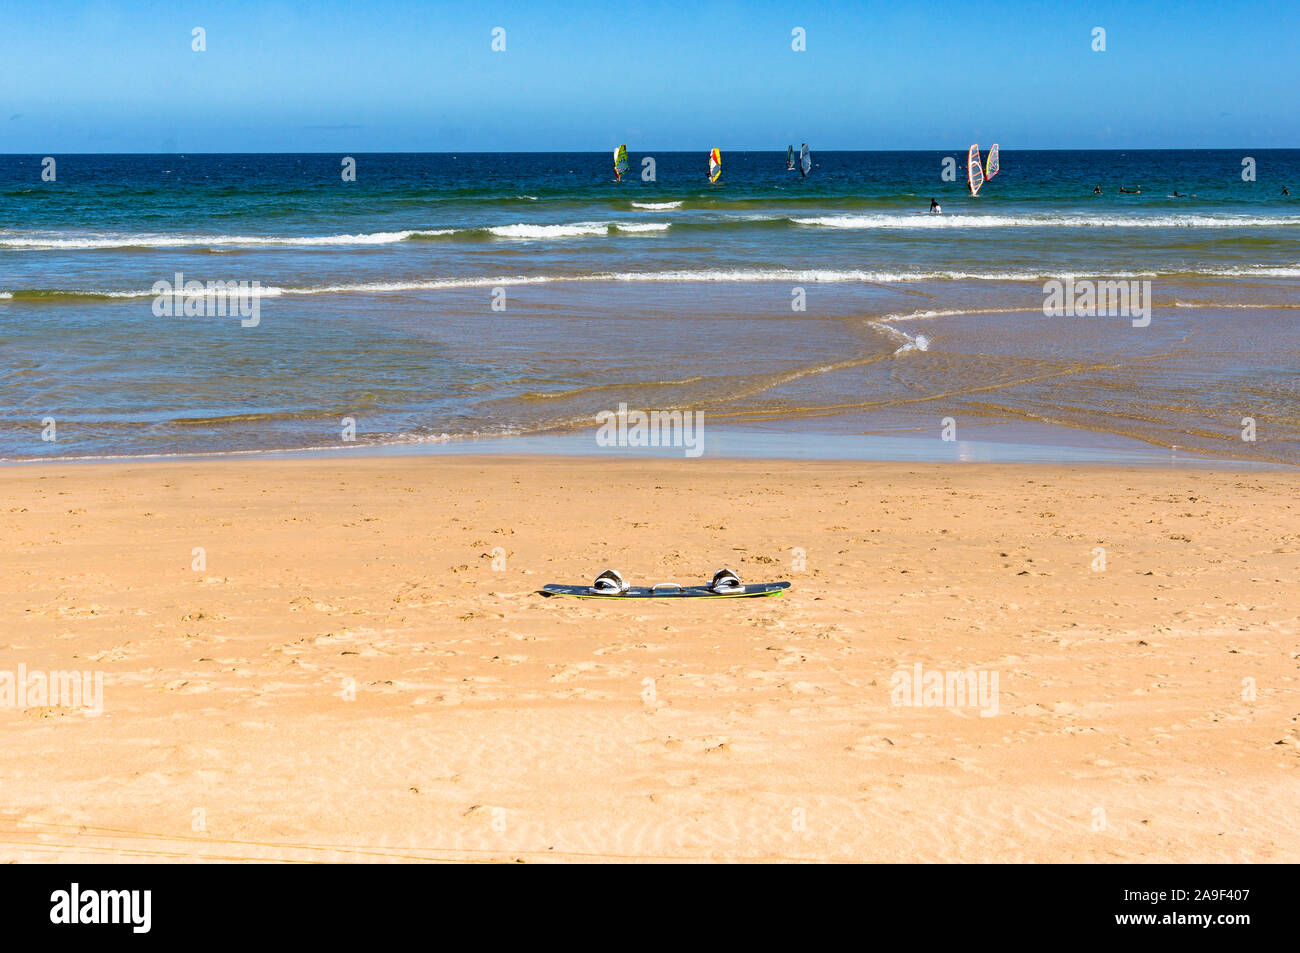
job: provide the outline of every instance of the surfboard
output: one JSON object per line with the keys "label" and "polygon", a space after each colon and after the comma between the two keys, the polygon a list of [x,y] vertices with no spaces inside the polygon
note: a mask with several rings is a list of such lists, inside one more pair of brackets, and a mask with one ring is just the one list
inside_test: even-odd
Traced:
{"label": "surfboard", "polygon": [[549,584],[538,591],[543,595],[598,599],[613,601],[632,599],[730,598],[741,598],[778,596],[791,586],[788,580],[770,583],[744,585],[739,591],[715,593],[705,585],[681,586],[670,583],[663,583],[653,587],[632,587],[621,593],[600,593],[585,585],[571,585]]}

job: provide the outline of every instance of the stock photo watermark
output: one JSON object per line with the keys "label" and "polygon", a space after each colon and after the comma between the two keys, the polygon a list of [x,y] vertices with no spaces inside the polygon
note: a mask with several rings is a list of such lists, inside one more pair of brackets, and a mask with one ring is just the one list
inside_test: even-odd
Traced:
{"label": "stock photo watermark", "polygon": [[256,327],[260,322],[260,300],[264,292],[259,281],[213,281],[201,282],[194,279],[186,280],[181,272],[176,272],[174,282],[159,280],[152,285],[151,292],[155,297],[151,308],[155,317],[239,317],[242,327]]}
{"label": "stock photo watermark", "polygon": [[629,410],[627,403],[619,403],[617,411],[601,411],[594,416],[597,423],[596,444],[602,448],[623,447],[664,447],[683,448],[685,458],[701,457],[704,450],[704,413],[700,411],[651,411]]}
{"label": "stock photo watermark", "polygon": [[56,890],[50,896],[51,907],[49,918],[51,925],[129,925],[135,934],[150,933],[152,890],[102,890],[82,889],[79,883],[72,882],[68,890]]}
{"label": "stock photo watermark", "polygon": [[891,677],[891,704],[897,707],[918,707],[956,709],[971,707],[979,709],[979,717],[994,717],[999,712],[998,671],[968,669],[964,670],[924,669],[921,663],[915,663],[911,669],[899,669]]}
{"label": "stock photo watermark", "polygon": [[1134,328],[1144,328],[1150,324],[1152,311],[1151,280],[1095,280],[1070,277],[1063,280],[1049,280],[1043,286],[1044,299],[1043,314],[1047,317],[1129,317]]}
{"label": "stock photo watermark", "polygon": [[0,670],[0,708],[25,709],[56,708],[78,710],[88,717],[100,716],[103,712],[104,672],[28,669],[25,663],[19,663],[15,670]]}

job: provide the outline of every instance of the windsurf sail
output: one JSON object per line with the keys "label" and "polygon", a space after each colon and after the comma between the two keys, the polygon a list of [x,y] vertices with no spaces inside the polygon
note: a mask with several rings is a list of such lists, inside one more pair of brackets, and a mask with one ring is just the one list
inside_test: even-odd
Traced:
{"label": "windsurf sail", "polygon": [[794,170],[794,151],[792,143],[787,149],[787,170]]}
{"label": "windsurf sail", "polygon": [[803,143],[800,152],[800,166],[802,174],[806,176],[811,169],[812,163],[809,147],[807,143]]}
{"label": "windsurf sail", "polygon": [[614,152],[614,167],[617,177],[621,180],[622,175],[627,171],[628,165],[628,158],[626,144],[621,144]]}
{"label": "windsurf sail", "polygon": [[709,179],[710,183],[717,182],[722,173],[722,160],[720,150],[716,147],[711,150],[709,157]]}
{"label": "windsurf sail", "polygon": [[984,173],[982,168],[979,148],[978,144],[972,144],[969,150],[968,157],[968,184],[972,196],[976,196],[984,182]]}
{"label": "windsurf sail", "polygon": [[996,143],[991,146],[987,157],[985,171],[985,181],[990,180],[997,175],[1000,169],[999,156],[999,145]]}

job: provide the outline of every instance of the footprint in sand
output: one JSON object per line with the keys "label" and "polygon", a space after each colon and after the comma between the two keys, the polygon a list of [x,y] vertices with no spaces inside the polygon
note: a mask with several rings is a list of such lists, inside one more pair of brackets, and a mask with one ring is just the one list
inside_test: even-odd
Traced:
{"label": "footprint in sand", "polygon": [[56,615],[61,618],[86,618],[104,614],[110,611],[107,607],[96,605],[90,605],[88,606],[66,607],[61,607],[56,610]]}
{"label": "footprint in sand", "polygon": [[298,611],[302,609],[309,608],[322,612],[337,612],[342,611],[339,607],[304,596],[299,596],[289,602],[290,611]]}
{"label": "footprint in sand", "polygon": [[177,679],[163,684],[163,690],[169,692],[198,693],[203,693],[211,691],[211,684],[206,682],[194,682],[184,679]]}

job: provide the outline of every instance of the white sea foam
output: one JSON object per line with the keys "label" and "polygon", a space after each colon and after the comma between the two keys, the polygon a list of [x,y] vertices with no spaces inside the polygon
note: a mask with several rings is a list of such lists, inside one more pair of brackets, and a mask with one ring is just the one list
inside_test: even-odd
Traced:
{"label": "white sea foam", "polygon": [[[779,282],[814,283],[902,283],[941,280],[1026,281],[1089,277],[1083,274],[1024,272],[989,272],[983,273],[948,271],[907,272],[817,269],[768,269],[734,270],[672,270],[656,272],[612,272],[571,275],[500,276],[438,279],[425,281],[365,283],[303,288],[282,288],[283,294],[304,294],[362,292],[397,292],[552,283],[561,284],[609,282],[632,283],[742,283]],[[1106,276],[1115,278],[1152,277],[1157,272],[1133,272]],[[1193,272],[1197,275],[1214,273],[1210,271]]]}
{"label": "white sea foam", "polygon": [[59,233],[49,234],[37,233],[21,237],[10,234],[0,234],[0,247],[39,249],[105,249],[139,247],[169,248],[173,247],[256,246],[332,246],[389,244],[408,240],[414,237],[453,235],[455,229],[439,229],[316,236],[272,236],[144,234],[101,234],[67,237],[61,237]]}
{"label": "white sea foam", "polygon": [[1300,276],[1300,265],[1294,266],[1235,266],[1223,268],[1207,269],[1196,271],[1195,274],[1224,277],[1295,277]]}
{"label": "white sea foam", "polygon": [[[459,433],[421,434],[402,433],[382,436],[378,439],[344,445],[337,442],[326,444],[295,447],[162,452],[130,454],[94,454],[58,456],[60,462],[129,461],[165,459],[251,457],[268,456],[295,456],[325,453],[332,455],[346,453],[364,453],[378,449],[418,444],[441,444],[457,441],[468,441],[480,438],[493,439],[528,436],[531,431],[513,427],[497,427],[488,429],[470,429]],[[0,463],[38,464],[49,462],[43,457],[0,457]],[[582,417],[573,422],[584,422],[590,418]]]}
{"label": "white sea foam", "polygon": [[296,295],[363,293],[398,293],[468,288],[527,285],[551,283],[567,279],[545,276],[503,277],[492,278],[471,278],[405,282],[378,282],[291,288],[272,288],[277,294]]}
{"label": "white sea foam", "polygon": [[[86,250],[140,247],[150,248],[299,246],[311,247],[381,245],[398,243],[418,238],[440,237],[480,231],[499,238],[531,240],[607,235],[613,232],[661,231],[670,226],[664,223],[586,222],[554,224],[519,223],[478,228],[408,229],[382,232],[323,235],[245,235],[177,233],[89,233],[0,231],[0,246],[17,249]],[[786,221],[801,227],[849,229],[953,229],[1066,227],[1093,228],[1247,228],[1300,226],[1300,216],[1194,215],[1048,215],[948,214],[938,215],[889,213],[830,215],[776,219],[759,214],[738,217],[737,221]],[[659,211],[680,207],[682,202],[631,202],[634,208]]]}
{"label": "white sea foam", "polygon": [[1041,306],[1028,308],[1005,307],[978,309],[958,309],[924,310],[903,314],[892,314],[882,317],[878,321],[895,323],[941,317],[962,316],[981,314],[993,314],[1041,312]]}
{"label": "white sea foam", "polygon": [[913,351],[923,352],[928,350],[929,341],[925,335],[916,335],[897,349],[894,353],[898,355]]}
{"label": "white sea foam", "polygon": [[660,231],[666,230],[670,227],[667,223],[579,222],[575,223],[542,225],[521,223],[503,226],[493,226],[486,229],[489,234],[502,238],[529,240],[550,239],[608,235],[611,229],[628,233]]}
{"label": "white sea foam", "polygon": [[1300,303],[1288,302],[1256,303],[1202,302],[1187,302],[1176,300],[1173,307],[1178,308],[1216,310],[1285,310],[1300,309]]}
{"label": "white sea foam", "polygon": [[[656,272],[612,272],[588,274],[472,277],[408,281],[367,282],[300,287],[262,286],[261,296],[363,293],[401,293],[449,289],[546,284],[573,284],[607,282],[646,283],[747,283],[776,282],[815,283],[876,283],[885,284],[951,280],[1029,282],[1057,279],[1096,277],[1086,273],[997,271],[984,273],[949,271],[902,272],[816,269],[755,269],[751,270],[675,270]],[[1300,277],[1300,265],[1293,267],[1213,268],[1171,273],[1148,271],[1106,274],[1109,279],[1152,277]],[[894,315],[880,320],[899,321],[973,313],[998,313],[1039,309],[992,308],[985,311],[922,311],[907,315]],[[119,298],[154,297],[153,290],[127,291],[94,291],[70,289],[55,292],[62,295]],[[0,292],[0,297],[12,297],[14,292]]]}
{"label": "white sea foam", "polygon": [[913,352],[923,352],[928,350],[929,340],[925,335],[911,335],[880,321],[870,321],[870,325],[885,333],[900,344],[893,352],[895,356]]}
{"label": "white sea foam", "polygon": [[[633,283],[751,283],[774,282],[825,283],[902,283],[943,280],[1002,281],[1018,282],[1091,277],[1086,273],[997,271],[981,273],[953,271],[899,272],[883,271],[814,269],[807,270],[788,269],[711,270],[673,270],[657,272],[611,272],[580,275],[547,275],[450,278],[425,281],[347,284],[320,287],[275,289],[287,294],[363,292],[396,292],[556,283],[562,284],[606,282]],[[1254,271],[1239,269],[1205,269],[1182,273],[1191,276],[1224,276],[1261,275],[1269,277],[1300,277],[1300,267],[1287,269],[1263,268]],[[891,317],[887,320],[907,320],[978,312],[960,310],[921,312],[912,315]],[[1158,271],[1107,273],[1107,278],[1121,279],[1160,276]],[[987,314],[1021,310],[1015,308],[988,309]]]}
{"label": "white sea foam", "polygon": [[496,237],[529,240],[603,235],[607,234],[609,226],[605,223],[586,222],[581,223],[545,225],[529,224],[516,224],[490,227],[485,230]]}
{"label": "white sea foam", "polygon": [[805,226],[856,229],[921,229],[1063,227],[1170,228],[1178,227],[1199,228],[1230,228],[1300,226],[1300,216],[1126,215],[1060,215],[1018,216],[979,214],[975,215],[955,213],[935,215],[916,213],[912,214],[879,214],[822,216],[790,219],[794,224]]}

